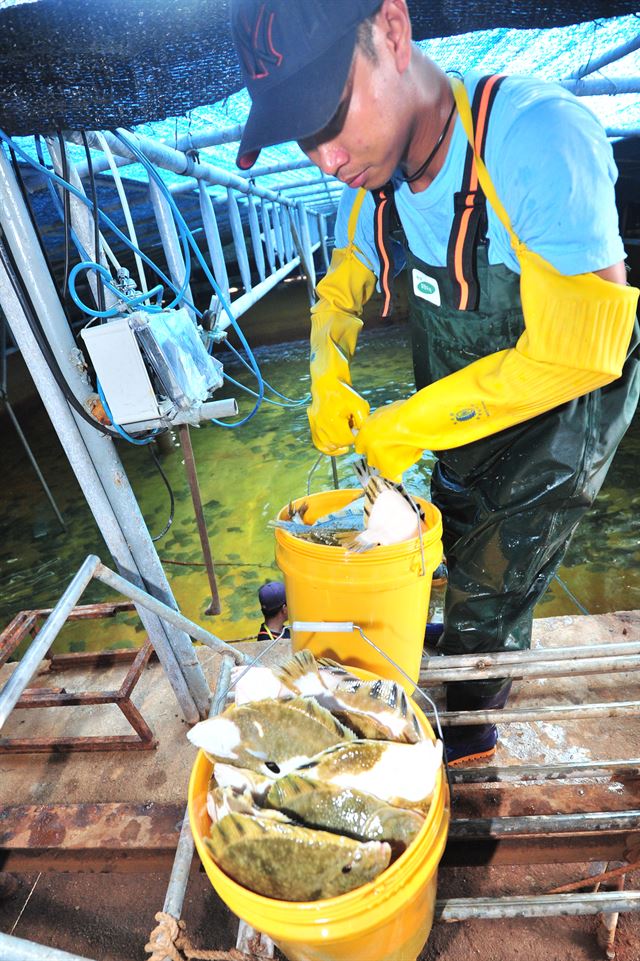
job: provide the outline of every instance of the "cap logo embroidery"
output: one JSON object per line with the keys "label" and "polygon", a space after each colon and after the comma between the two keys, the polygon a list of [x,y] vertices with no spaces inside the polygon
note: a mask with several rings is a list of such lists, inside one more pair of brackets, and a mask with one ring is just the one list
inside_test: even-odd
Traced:
{"label": "cap logo embroidery", "polygon": [[248,76],[253,80],[266,79],[270,74],[270,68],[280,66],[283,60],[283,55],[276,50],[273,41],[273,25],[275,18],[275,10],[266,15],[264,3],[259,8],[255,24],[252,28],[245,19],[243,25],[246,35],[238,38],[241,45],[241,53]]}

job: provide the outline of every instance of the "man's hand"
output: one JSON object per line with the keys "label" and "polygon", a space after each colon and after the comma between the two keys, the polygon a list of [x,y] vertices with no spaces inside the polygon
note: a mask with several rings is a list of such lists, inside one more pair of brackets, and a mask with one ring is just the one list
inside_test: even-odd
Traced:
{"label": "man's hand", "polygon": [[365,456],[369,465],[377,468],[384,477],[398,482],[405,471],[419,460],[423,452],[422,448],[416,447],[403,428],[403,417],[406,401],[397,401],[377,410],[367,418],[355,441],[355,450]]}
{"label": "man's hand", "polygon": [[370,408],[368,402],[363,398],[348,384],[336,378],[330,371],[313,379],[312,384],[312,405],[307,409],[313,442],[316,448],[323,453],[331,455],[345,454],[354,442],[354,433],[361,428],[369,414]]}

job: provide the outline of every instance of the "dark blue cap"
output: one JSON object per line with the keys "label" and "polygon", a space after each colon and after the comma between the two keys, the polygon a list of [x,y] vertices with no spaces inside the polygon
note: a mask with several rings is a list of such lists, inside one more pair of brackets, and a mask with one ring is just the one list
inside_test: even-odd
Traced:
{"label": "dark blue cap", "polygon": [[275,611],[280,609],[286,602],[285,587],[281,582],[275,581],[271,581],[264,584],[258,591],[258,598],[262,611]]}
{"label": "dark blue cap", "polygon": [[241,141],[236,163],[241,169],[249,169],[255,162],[262,147],[307,137],[321,130],[335,113],[347,80],[355,46],[358,24],[379,10],[382,0],[231,0],[231,27],[245,82],[252,100],[252,106]]}

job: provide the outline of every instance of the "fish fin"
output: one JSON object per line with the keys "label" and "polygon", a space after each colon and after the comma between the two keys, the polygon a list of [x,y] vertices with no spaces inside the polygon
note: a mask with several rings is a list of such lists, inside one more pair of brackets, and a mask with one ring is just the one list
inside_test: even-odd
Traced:
{"label": "fish fin", "polygon": [[322,683],[319,673],[316,660],[312,652],[306,649],[302,649],[283,665],[273,669],[274,673],[283,684],[290,686],[301,678],[311,673],[317,676],[320,683]]}
{"label": "fish fin", "polygon": [[292,773],[281,778],[272,785],[266,797],[265,802],[269,807],[279,810],[284,809],[293,799],[315,791],[322,787],[324,783]]}
{"label": "fish fin", "polygon": [[344,741],[350,741],[355,739],[354,733],[337,719],[327,709],[322,707],[314,697],[298,697],[281,703],[289,709],[301,711],[322,725],[330,731],[335,733]]}
{"label": "fish fin", "polygon": [[336,536],[340,546],[348,553],[361,553],[369,550],[374,547],[380,546],[380,541],[372,539],[367,530],[355,532],[345,532]]}

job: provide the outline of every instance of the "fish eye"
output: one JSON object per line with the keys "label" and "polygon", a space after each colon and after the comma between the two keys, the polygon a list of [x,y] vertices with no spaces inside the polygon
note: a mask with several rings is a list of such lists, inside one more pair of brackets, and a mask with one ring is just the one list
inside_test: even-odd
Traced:
{"label": "fish eye", "polygon": [[346,874],[350,873],[352,869],[352,865],[344,865],[342,869],[342,874]]}
{"label": "fish eye", "polygon": [[265,762],[265,766],[273,773],[278,774],[280,773],[280,768],[277,763],[270,761]]}

